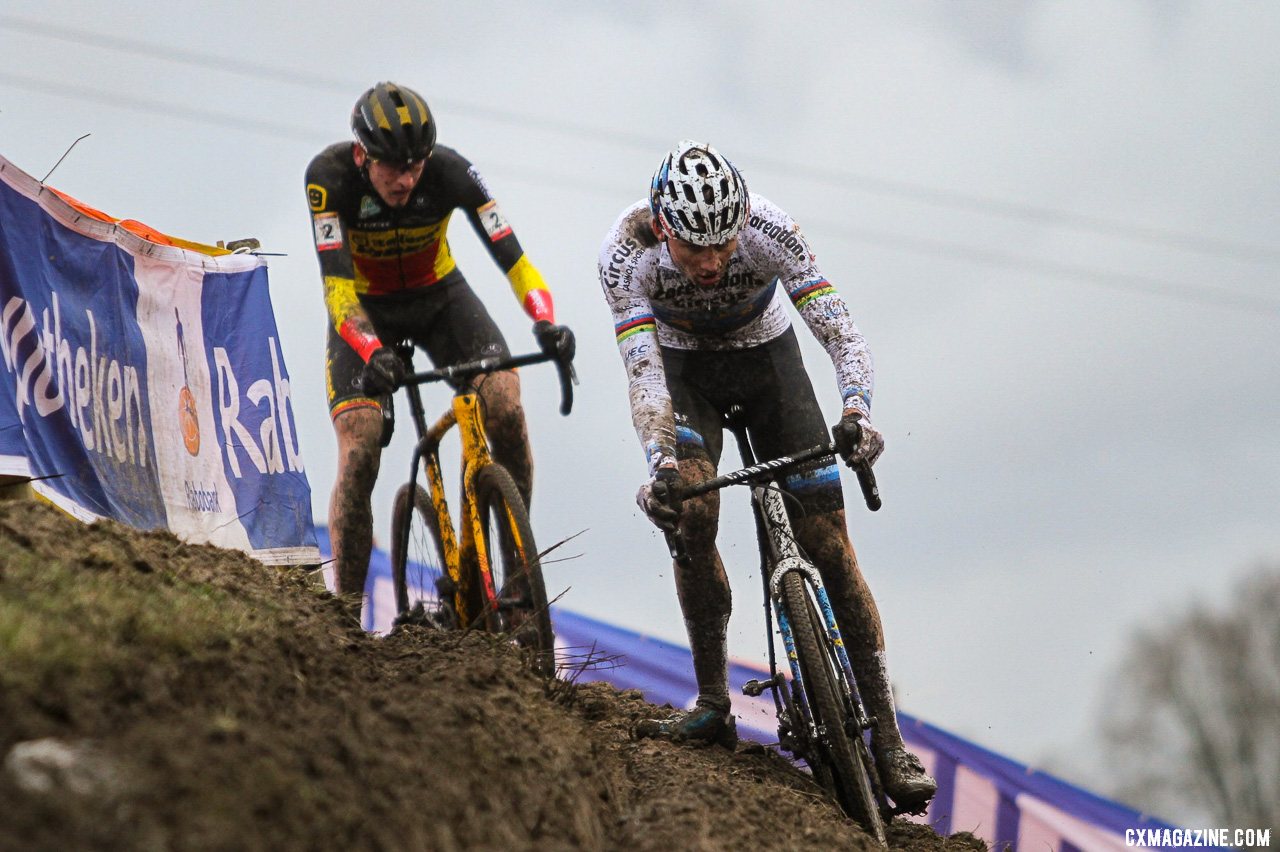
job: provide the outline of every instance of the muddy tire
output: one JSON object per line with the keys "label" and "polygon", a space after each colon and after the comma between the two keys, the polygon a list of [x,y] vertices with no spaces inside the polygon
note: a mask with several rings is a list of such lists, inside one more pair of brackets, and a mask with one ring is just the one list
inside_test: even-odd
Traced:
{"label": "muddy tire", "polygon": [[397,617],[403,616],[425,599],[434,598],[438,580],[445,575],[444,551],[435,510],[425,489],[415,483],[407,483],[398,490],[393,504],[390,558],[397,613]]}
{"label": "muddy tire", "polygon": [[528,652],[533,671],[549,677],[555,673],[554,637],[545,584],[525,504],[510,473],[499,464],[490,464],[481,469],[476,479],[476,501],[492,585],[493,603],[489,604],[489,630],[508,633]]}
{"label": "muddy tire", "polygon": [[870,756],[861,739],[856,744],[851,738],[852,723],[840,686],[839,665],[816,607],[811,599],[803,575],[793,571],[783,577],[783,598],[790,622],[809,707],[819,732],[818,757],[813,768],[815,779],[831,793],[847,815],[881,843],[885,843],[885,829],[868,766],[863,759]]}

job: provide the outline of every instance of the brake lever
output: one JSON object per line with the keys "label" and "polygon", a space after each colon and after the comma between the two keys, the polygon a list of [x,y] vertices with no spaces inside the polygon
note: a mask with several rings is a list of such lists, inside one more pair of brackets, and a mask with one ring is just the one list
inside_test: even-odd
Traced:
{"label": "brake lever", "polygon": [[555,362],[561,386],[561,398],[560,413],[565,417],[571,412],[573,404],[573,385],[579,384],[576,371],[571,360],[556,358]]}

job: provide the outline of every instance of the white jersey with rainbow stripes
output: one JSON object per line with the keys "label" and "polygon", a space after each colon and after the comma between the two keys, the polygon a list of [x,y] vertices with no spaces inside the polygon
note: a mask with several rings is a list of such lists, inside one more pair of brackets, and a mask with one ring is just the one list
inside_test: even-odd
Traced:
{"label": "white jersey with rainbow stripes", "polygon": [[658,241],[651,230],[648,203],[642,201],[625,210],[607,236],[600,253],[598,269],[605,296],[613,314],[618,345],[628,372],[633,420],[652,469],[675,464],[674,420],[658,346],[689,350],[734,350],[760,345],[783,334],[792,323],[784,304],[789,300],[832,359],[844,408],[869,414],[874,375],[870,354],[842,299],[822,273],[797,224],[786,213],[761,196],[750,193],[750,216],[720,282],[711,288],[700,287],[684,275],[673,262],[666,244]]}

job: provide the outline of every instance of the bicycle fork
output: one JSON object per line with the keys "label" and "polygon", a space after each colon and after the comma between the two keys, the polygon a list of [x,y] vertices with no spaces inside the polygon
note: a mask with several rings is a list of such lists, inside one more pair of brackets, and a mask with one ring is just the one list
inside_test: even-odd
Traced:
{"label": "bicycle fork", "polygon": [[[828,640],[835,650],[842,682],[841,694],[847,704],[846,709],[858,730],[849,733],[860,737],[872,724],[864,709],[841,633],[819,572],[799,551],[783,501],[777,491],[764,486],[754,486],[753,499],[762,546],[771,557],[761,569],[765,573],[766,593],[772,612],[777,621],[793,682],[789,697],[784,687],[785,679],[778,670],[770,642],[770,662],[773,677],[766,681],[750,681],[742,687],[745,694],[758,696],[766,687],[772,689],[777,711],[791,726],[799,723],[808,726],[809,739],[822,738],[826,735],[813,721],[815,716],[807,705],[805,681],[796,650],[793,630],[783,602],[782,580],[790,572],[799,573],[813,593]],[[800,718],[796,719],[789,699],[794,696],[799,703]]]}

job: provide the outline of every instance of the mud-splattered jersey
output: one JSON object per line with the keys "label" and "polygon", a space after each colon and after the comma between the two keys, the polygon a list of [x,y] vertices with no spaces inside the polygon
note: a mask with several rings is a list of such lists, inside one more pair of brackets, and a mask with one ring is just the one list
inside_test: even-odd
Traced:
{"label": "mud-splattered jersey", "polygon": [[689,350],[732,350],[756,346],[781,336],[792,323],[785,306],[789,300],[832,359],[845,410],[869,414],[874,377],[871,356],[840,295],[823,275],[798,226],[784,211],[752,192],[749,219],[719,283],[704,289],[685,276],[672,261],[666,242],[659,242],[651,230],[648,203],[640,202],[625,211],[609,233],[599,255],[598,272],[613,317],[617,342],[627,371],[633,421],[652,470],[675,464],[674,418],[658,346]]}
{"label": "mud-splattered jersey", "polygon": [[405,205],[394,209],[385,204],[352,159],[352,142],[332,144],[313,159],[306,172],[306,189],[329,315],[336,330],[365,358],[380,345],[360,306],[360,299],[422,292],[463,280],[449,248],[447,229],[453,211],[462,209],[497,265],[503,270],[524,310],[533,320],[553,320],[552,297],[540,274],[525,255],[510,226],[474,166],[453,149],[437,144],[422,176]]}

